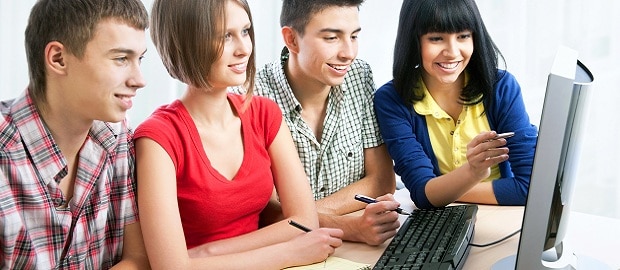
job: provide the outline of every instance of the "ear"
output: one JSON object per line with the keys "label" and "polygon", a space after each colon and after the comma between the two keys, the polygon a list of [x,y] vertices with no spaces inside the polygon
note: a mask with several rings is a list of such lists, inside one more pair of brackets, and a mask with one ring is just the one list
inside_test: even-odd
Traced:
{"label": "ear", "polygon": [[283,40],[290,53],[295,53],[296,55],[299,51],[298,39],[298,35],[296,31],[292,28],[287,26],[283,27],[282,27],[281,31],[283,38]]}
{"label": "ear", "polygon": [[66,67],[65,58],[64,58],[67,53],[66,49],[63,44],[57,41],[49,42],[45,48],[45,55],[44,53],[45,61],[45,65],[48,71],[58,74],[66,74]]}

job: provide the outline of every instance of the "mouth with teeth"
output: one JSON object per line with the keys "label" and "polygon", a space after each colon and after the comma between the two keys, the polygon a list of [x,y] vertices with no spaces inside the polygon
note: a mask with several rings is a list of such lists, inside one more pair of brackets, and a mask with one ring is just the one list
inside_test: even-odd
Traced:
{"label": "mouth with teeth", "polygon": [[341,72],[346,72],[348,70],[349,66],[350,65],[341,65],[327,64],[328,66],[337,71],[343,73]]}
{"label": "mouth with teeth", "polygon": [[437,63],[438,66],[443,69],[448,69],[450,70],[455,69],[460,65],[461,61],[457,61],[459,62],[440,63]]}
{"label": "mouth with teeth", "polygon": [[125,95],[115,94],[115,97],[119,99],[121,102],[122,108],[126,110],[130,109],[132,106],[132,96]]}
{"label": "mouth with teeth", "polygon": [[240,63],[242,64],[232,65],[230,66],[232,70],[238,73],[242,73],[246,71],[247,67],[247,63]]}

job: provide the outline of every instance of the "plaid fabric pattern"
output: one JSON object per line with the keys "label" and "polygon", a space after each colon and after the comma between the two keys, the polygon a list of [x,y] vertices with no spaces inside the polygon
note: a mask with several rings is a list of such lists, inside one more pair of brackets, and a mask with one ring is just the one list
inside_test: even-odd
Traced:
{"label": "plaid fabric pattern", "polygon": [[[80,152],[73,197],[66,207],[58,207],[67,204],[58,183],[68,172],[65,160],[29,97],[26,90],[19,98],[0,103],[1,117],[0,122],[0,230],[2,234],[0,241],[0,269],[108,269],[121,259],[124,226],[136,222],[138,218],[133,176],[134,168],[134,151],[132,141],[132,131],[128,129],[126,123],[112,124],[95,121]],[[61,257],[66,248],[66,256]]]}
{"label": "plaid fabric pattern", "polygon": [[285,47],[280,59],[266,65],[257,73],[256,94],[268,97],[277,102],[282,110],[284,119],[289,127],[301,160],[303,164],[316,200],[329,196],[348,185],[364,177],[364,149],[375,147],[383,143],[380,134],[374,111],[373,100],[375,89],[371,67],[365,62],[356,58],[348,72],[342,85],[332,87],[328,100],[327,112],[320,143],[311,130],[301,117],[302,108],[299,102],[295,97],[286,78],[283,66],[288,58],[288,52]]}

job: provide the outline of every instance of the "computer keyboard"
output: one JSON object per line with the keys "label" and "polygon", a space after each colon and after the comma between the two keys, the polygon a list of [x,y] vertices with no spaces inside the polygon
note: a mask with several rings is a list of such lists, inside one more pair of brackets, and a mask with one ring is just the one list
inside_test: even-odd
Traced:
{"label": "computer keyboard", "polygon": [[470,250],[469,244],[473,237],[477,205],[456,205],[426,210],[414,210],[412,214],[408,216],[375,265],[373,270],[386,269],[397,269],[401,270],[412,269],[426,270],[435,269],[461,269]]}

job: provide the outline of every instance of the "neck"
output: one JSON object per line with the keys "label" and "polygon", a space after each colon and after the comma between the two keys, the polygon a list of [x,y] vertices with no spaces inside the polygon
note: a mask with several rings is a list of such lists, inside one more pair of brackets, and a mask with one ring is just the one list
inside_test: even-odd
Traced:
{"label": "neck", "polygon": [[294,56],[291,54],[288,61],[285,65],[285,71],[286,77],[295,97],[301,104],[304,109],[311,107],[324,107],[327,103],[327,99],[331,89],[331,86],[323,83],[305,74],[299,67]]}
{"label": "neck", "polygon": [[204,89],[189,87],[188,88],[180,100],[186,108],[194,121],[198,124],[213,126],[214,125],[218,125],[222,126],[227,124],[230,120],[232,118],[236,117],[236,113],[233,109],[233,105],[228,101],[227,90]]}
{"label": "neck", "polygon": [[72,112],[66,104],[62,104],[60,103],[52,97],[48,96],[47,103],[45,104],[38,104],[37,107],[42,119],[65,158],[71,158],[76,156],[83,144],[94,121],[91,120],[80,118],[80,115]]}

